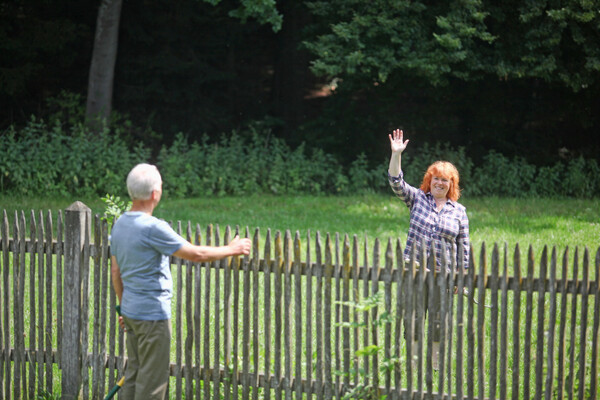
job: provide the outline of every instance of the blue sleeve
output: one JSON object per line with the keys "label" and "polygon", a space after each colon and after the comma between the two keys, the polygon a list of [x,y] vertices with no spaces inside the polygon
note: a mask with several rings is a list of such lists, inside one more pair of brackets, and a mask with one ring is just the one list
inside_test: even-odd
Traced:
{"label": "blue sleeve", "polygon": [[182,247],[187,241],[173,230],[165,221],[160,221],[155,224],[148,237],[149,243],[155,250],[164,255],[171,255]]}

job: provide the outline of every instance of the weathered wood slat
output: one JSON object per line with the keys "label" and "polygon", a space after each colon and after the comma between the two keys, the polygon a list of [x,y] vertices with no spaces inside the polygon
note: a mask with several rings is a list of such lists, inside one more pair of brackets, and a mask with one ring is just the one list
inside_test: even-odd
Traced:
{"label": "weathered wood slat", "polygon": [[[103,380],[105,372],[103,362],[101,355],[105,353],[100,351],[100,338],[105,336],[100,336],[101,324],[101,319],[100,315],[102,311],[100,304],[102,298],[101,294],[102,290],[101,278],[102,274],[102,266],[101,262],[102,252],[97,250],[93,255],[93,305],[93,329],[94,331],[92,343],[92,382],[91,386],[92,398],[98,398],[104,393],[100,391],[100,381]],[[100,217],[96,214],[93,221],[94,227],[93,231],[95,244],[101,246],[101,236]]]}
{"label": "weathered wood slat", "polygon": [[[394,258],[395,269],[399,273],[395,274],[396,292],[396,300],[395,327],[394,342],[395,352],[394,357],[396,361],[394,365],[394,380],[395,390],[393,397],[395,400],[400,399],[400,390],[402,386],[402,369],[403,367],[401,350],[402,332],[404,313],[404,309],[402,301],[403,294],[402,290],[405,278],[405,268],[403,260],[403,255],[400,240],[396,239]],[[358,299],[355,300],[357,303]]]}
{"label": "weathered wood slat", "polygon": [[422,315],[423,321],[420,326],[426,326],[427,331],[427,335],[425,340],[425,330],[419,341],[423,350],[418,354],[421,359],[424,350],[425,356],[423,361],[418,364],[424,367],[424,378],[426,393],[431,396],[433,392],[433,367],[432,363],[433,351],[433,342],[434,328],[439,336],[439,326],[436,321],[437,317],[437,309],[441,304],[441,296],[439,296],[439,284],[440,275],[437,269],[437,261],[434,251],[431,256],[427,261],[427,268],[425,271],[421,270],[424,275],[425,282],[424,295],[427,299],[427,302],[423,301],[418,302],[424,304],[424,312]]}
{"label": "weathered wood slat", "polygon": [[[394,262],[392,241],[390,237],[388,241],[385,253],[383,276],[384,286],[384,307],[385,313],[389,316],[393,315],[392,304],[392,272]],[[392,328],[390,323],[386,323],[384,326],[384,358],[389,363],[392,358],[391,348],[392,350]],[[392,376],[390,368],[386,368],[384,375],[386,393],[392,393]]]}
{"label": "weathered wood slat", "polygon": [[538,294],[537,315],[536,354],[535,371],[535,399],[542,399],[543,395],[543,376],[544,354],[546,350],[544,343],[544,330],[545,332],[544,319],[545,301],[546,297],[545,288],[545,279],[547,278],[548,266],[548,250],[546,245],[543,250],[540,266],[540,277],[542,278],[539,283],[537,290]]}
{"label": "weathered wood slat", "polygon": [[276,385],[275,386],[275,400],[281,400],[282,396],[282,339],[283,325],[282,321],[283,283],[283,271],[284,267],[283,252],[283,245],[280,231],[275,233],[275,241],[274,245],[275,249],[274,278],[274,289],[275,293],[274,300],[275,337],[274,344],[274,372]]}
{"label": "weathered wood slat", "polygon": [[[203,399],[210,399],[210,394],[211,368],[210,361],[211,357],[210,353],[211,347],[210,326],[211,304],[210,302],[212,294],[211,289],[211,270],[213,269],[210,262],[204,262],[204,295],[201,297],[204,299],[203,306],[204,321],[203,326],[203,337],[202,341],[203,345],[203,351],[202,355],[203,359],[203,386],[204,390],[203,395]],[[212,225],[208,225],[206,233],[206,245],[211,246],[213,243],[213,229]]]}
{"label": "weathered wood slat", "polygon": [[[479,273],[477,281],[478,306],[477,311],[477,325],[482,327],[485,323],[485,309],[484,305],[486,301],[485,292],[484,288],[486,283],[485,280],[487,276],[487,265],[486,248],[485,243],[482,243],[479,265]],[[485,338],[482,330],[478,329],[477,334],[477,382],[479,390],[479,397],[483,399],[485,396],[486,381],[485,380]]]}
{"label": "weathered wood slat", "polygon": [[525,334],[525,340],[523,349],[524,353],[523,366],[523,394],[524,398],[530,398],[530,392],[531,352],[532,329],[533,325],[533,289],[534,291],[533,280],[534,260],[532,247],[530,245],[527,259],[528,267],[526,285],[527,289],[526,300]]}
{"label": "weathered wood slat", "polygon": [[[373,257],[373,267],[371,271],[371,295],[374,296],[379,292],[379,284],[378,286],[379,278],[381,261],[380,248],[380,243],[379,239],[376,239],[374,244]],[[379,346],[378,324],[373,322],[378,321],[379,314],[377,307],[373,307],[371,310],[371,345]],[[371,358],[372,360],[372,388],[379,388],[379,367],[380,367],[378,354],[376,351]]]}
{"label": "weathered wood slat", "polygon": [[[271,255],[271,232],[269,228],[267,232],[265,240],[264,259],[264,312],[264,344],[265,352],[264,361],[265,375],[269,374],[271,370],[271,352],[272,330],[271,312],[272,308],[271,303],[271,278],[273,261]],[[264,400],[270,400],[271,394],[271,380],[266,378],[264,386],[265,387],[264,396]]]}
{"label": "weathered wood slat", "polygon": [[[570,327],[568,363],[569,367],[565,388],[566,396],[571,400],[575,394],[575,382],[576,366],[575,362],[576,348],[576,327],[577,322],[575,317],[577,314],[577,296],[573,293],[572,292],[571,299]],[[579,249],[575,248],[572,270],[572,275],[574,280],[577,280],[579,272]],[[572,287],[574,293],[576,289],[576,285]]]}
{"label": "weathered wood slat", "polygon": [[[34,323],[30,324],[28,334],[30,339],[29,348],[39,355],[41,354],[36,343],[36,325],[38,321],[37,314],[38,308],[36,302],[36,295],[40,296],[39,287],[36,291],[37,282],[42,282],[39,278],[36,268],[37,252],[38,243],[37,238],[37,224],[35,219],[34,210],[30,211],[29,235],[32,240],[32,245],[29,252],[29,290],[30,318]],[[36,356],[36,360],[30,360],[29,365],[29,379],[26,379],[28,383],[27,397],[33,398],[35,391],[35,382],[37,380],[32,378],[36,376],[35,365],[38,361]]]}
{"label": "weathered wood slat", "polygon": [[341,296],[342,306],[341,313],[342,335],[342,368],[343,378],[342,385],[340,392],[345,393],[350,389],[350,367],[352,355],[351,356],[350,341],[350,305],[349,307],[351,285],[350,284],[350,275],[351,271],[350,258],[350,248],[349,239],[347,235],[344,236],[342,251],[342,263],[341,267],[342,271],[342,291]]}
{"label": "weathered wood slat", "polygon": [[[419,332],[416,349],[413,349],[413,357],[416,352],[417,360],[417,390],[419,398],[423,396],[424,388],[423,365],[423,361],[425,330],[424,319],[425,313],[425,309],[424,294],[425,290],[426,266],[425,262],[421,262],[418,272],[416,287],[417,285],[416,302],[416,325],[415,329]],[[420,260],[428,260],[425,256],[425,244],[422,242]]]}
{"label": "weathered wood slat", "polygon": [[242,399],[247,400],[250,396],[250,392],[252,385],[250,374],[250,345],[252,342],[250,331],[252,328],[250,318],[252,312],[253,306],[251,298],[251,278],[250,263],[244,261],[242,265],[244,273],[243,294],[243,305],[244,309],[242,321],[243,326],[242,353],[242,371],[244,378],[242,382],[243,389],[242,394]]}
{"label": "weathered wood slat", "polygon": [[473,251],[473,246],[470,250],[469,266],[467,280],[468,295],[467,308],[467,370],[471,371],[471,375],[467,378],[467,395],[469,399],[474,398],[475,384],[475,339],[474,316],[474,290],[476,277],[475,276],[475,255]]}
{"label": "weathered wood slat", "polygon": [[[490,400],[495,400],[497,392],[498,360],[498,312],[490,312],[490,336],[489,340],[490,344],[490,362],[489,385],[489,396]],[[494,244],[492,255],[490,287],[490,302],[492,310],[498,310],[499,270],[500,270],[499,249],[497,244]]]}
{"label": "weathered wood slat", "polygon": [[547,333],[548,343],[546,347],[546,355],[547,359],[546,368],[545,391],[545,396],[548,397],[552,395],[552,387],[554,379],[554,367],[555,363],[554,356],[555,342],[554,340],[555,336],[556,316],[557,308],[556,304],[557,294],[555,287],[557,260],[556,248],[554,247],[552,251],[551,260],[550,259],[549,283],[550,283],[548,292],[550,305],[549,306],[549,319]]}
{"label": "weathered wood slat", "polygon": [[[193,360],[194,329],[193,320],[193,273],[194,267],[192,261],[185,261],[185,308],[186,334],[184,346],[185,350],[184,352],[185,366],[183,373],[185,381],[185,397],[191,399],[193,395],[193,370],[192,372]],[[186,237],[189,243],[193,242],[192,235],[192,229],[191,222],[187,222]]]}
{"label": "weathered wood slat", "polygon": [[[212,379],[213,399],[217,400],[221,400],[220,389],[220,364],[221,348],[220,341],[221,337],[220,332],[221,327],[220,318],[221,313],[220,310],[222,306],[220,291],[220,268],[221,260],[211,262],[211,265],[215,274],[213,289],[214,287],[214,301],[213,316],[214,320],[212,345],[213,353]],[[220,230],[219,225],[215,225],[214,242],[214,246],[221,246],[220,237]],[[246,272],[249,263],[245,262],[244,269]]]}
{"label": "weathered wood slat", "polygon": [[[371,275],[367,266],[369,265],[369,259],[368,252],[369,254],[368,243],[366,236],[363,251],[363,265],[366,267],[362,269],[362,276],[361,276],[363,291],[363,298],[368,298],[370,293],[369,281]],[[366,387],[370,382],[370,362],[369,358],[366,354],[362,360],[362,364],[364,371],[363,383]],[[369,346],[369,330],[365,328],[363,331],[363,347]],[[365,322],[369,321],[369,313],[367,309],[363,313],[362,317]]]}
{"label": "weathered wood slat", "polygon": [[332,315],[331,310],[333,309],[332,288],[333,283],[332,279],[334,271],[331,238],[329,234],[327,234],[325,242],[324,286],[323,303],[323,365],[323,372],[324,398],[328,400],[333,398],[334,394],[332,370],[332,327]]}
{"label": "weathered wood slat", "polygon": [[[176,346],[175,355],[176,365],[183,365],[183,359],[182,355],[183,347],[182,317],[183,307],[183,260],[177,257],[173,257],[176,269],[176,283],[175,294],[174,292],[176,306],[174,318],[175,320],[175,326],[174,333]],[[183,372],[181,368],[177,368],[174,372],[175,376],[175,388],[177,399],[182,397],[183,376]],[[177,222],[176,230],[178,234],[182,235],[182,227],[181,220]]]}
{"label": "weathered wood slat", "polygon": [[[590,260],[588,248],[584,248],[583,266],[583,275],[581,283],[583,287],[583,294],[581,297],[581,310],[579,338],[579,354],[582,355],[588,354],[586,348],[587,343],[588,301]],[[579,359],[578,371],[579,385],[578,397],[583,400],[586,390],[586,385],[581,383],[585,382],[586,372],[586,357],[580,356]]]}
{"label": "weathered wood slat", "polygon": [[501,299],[500,320],[500,341],[499,364],[499,395],[500,399],[506,399],[508,396],[507,390],[508,374],[508,312],[508,250],[507,245],[505,242],[503,254],[503,263],[502,272],[500,280]]}
{"label": "weathered wood slat", "polygon": [[[18,238],[18,251],[14,252],[13,265],[13,276],[14,281],[13,286],[14,304],[23,304],[24,298],[25,266],[25,262],[26,246],[22,245],[25,241],[25,229],[26,229],[24,212],[19,213],[15,212],[14,238]],[[22,307],[15,307],[13,314],[14,316],[15,353],[14,368],[14,398],[19,399],[26,394],[26,388],[22,386],[26,384],[25,376],[26,376],[25,368],[24,337],[25,333],[24,326],[24,311]]]}
{"label": "weathered wood slat", "polygon": [[[306,349],[305,360],[306,367],[305,374],[307,382],[311,382],[314,380],[313,367],[314,363],[313,358],[313,352],[312,339],[314,335],[313,323],[314,319],[313,310],[313,281],[311,257],[311,238],[310,231],[308,231],[306,237],[306,268],[305,273],[306,279],[305,292],[306,308],[305,349]],[[304,386],[303,391],[308,399],[313,398],[313,389],[311,383]]]}
{"label": "weathered wood slat", "polygon": [[521,377],[520,360],[521,356],[520,335],[520,318],[521,296],[522,277],[521,266],[521,261],[519,244],[517,243],[515,247],[513,263],[514,261],[514,278],[512,288],[514,293],[513,300],[513,333],[512,337],[513,341],[513,350],[512,355],[513,359],[512,372],[512,399],[519,399],[520,377]]}
{"label": "weathered wood slat", "polygon": [[[201,351],[202,347],[201,342],[202,335],[201,324],[201,309],[202,305],[201,301],[202,293],[202,286],[200,269],[200,263],[194,263],[193,276],[194,294],[193,305],[194,309],[192,322],[188,321],[188,323],[193,323],[194,335],[194,340],[195,344],[194,349],[194,357],[193,380],[195,383],[195,397],[200,399],[202,392],[201,375],[200,371],[202,363],[201,356]],[[192,243],[196,245],[202,245],[202,237],[200,225],[196,224],[194,241]]]}
{"label": "weathered wood slat", "polygon": [[[292,273],[294,280],[294,290],[293,288],[295,308],[294,310],[295,318],[295,351],[294,355],[295,367],[294,385],[295,397],[299,399],[302,398],[303,389],[302,384],[302,363],[303,331],[303,321],[302,314],[303,310],[302,297],[302,281],[301,246],[300,235],[298,231],[296,231],[294,239],[293,250],[293,258]],[[307,339],[311,337],[308,335]]]}
{"label": "weathered wood slat", "polygon": [[[46,324],[44,333],[45,341],[45,352],[51,352],[53,347],[52,338],[54,337],[53,332],[53,304],[52,300],[53,296],[53,254],[52,250],[53,234],[53,227],[52,214],[49,209],[46,215],[45,232],[45,242],[51,245],[45,245],[45,253],[46,265],[45,263],[46,275],[45,279],[46,285]],[[53,379],[52,360],[48,357],[45,364],[45,390],[50,393],[53,387]],[[106,319],[99,321],[104,330],[106,329]],[[99,352],[103,357],[105,353],[105,347],[100,347]]]}
{"label": "weathered wood slat", "polygon": [[286,400],[291,399],[292,393],[292,384],[291,380],[292,372],[292,354],[293,354],[291,338],[293,326],[292,325],[292,275],[291,271],[292,265],[292,252],[291,233],[287,229],[284,235],[283,252],[283,265],[284,283],[283,302],[284,306],[283,311],[284,359],[284,373],[282,382]]}
{"label": "weathered wood slat", "polygon": [[[465,285],[465,267],[463,257],[458,257],[457,283],[456,314],[456,354],[456,376],[455,391],[457,398],[463,398],[463,393],[463,363],[464,319],[464,296],[463,296]],[[458,247],[458,254],[463,254],[464,248],[461,242]]]}
{"label": "weathered wood slat", "polygon": [[10,273],[9,268],[10,261],[9,256],[9,223],[6,210],[3,210],[1,231],[0,232],[2,255],[2,291],[1,295],[2,301],[2,314],[3,318],[1,326],[2,330],[0,334],[2,335],[2,358],[0,368],[0,379],[3,379],[2,387],[0,389],[4,398],[8,399],[12,398],[10,393],[11,387],[12,375],[11,362],[8,356],[9,349],[11,348],[10,337],[11,339],[9,322],[10,316],[10,284],[9,277]]}
{"label": "weathered wood slat", "polygon": [[82,301],[82,308],[80,316],[80,326],[82,327],[81,364],[81,370],[83,393],[84,400],[88,400],[90,391],[88,367],[89,363],[89,354],[87,350],[89,346],[89,326],[88,322],[89,318],[89,293],[90,271],[91,245],[91,210],[85,213],[84,226],[85,226],[84,233],[83,253],[82,288],[81,303]]}
{"label": "weathered wood slat", "polygon": [[559,287],[558,291],[561,297],[558,341],[559,345],[558,350],[557,377],[556,390],[557,398],[562,398],[565,387],[566,344],[567,312],[567,285],[566,287],[568,272],[568,246],[564,252],[563,256],[561,280],[562,283]]}
{"label": "weathered wood slat", "polygon": [[[252,292],[253,304],[253,370],[253,387],[252,396],[253,400],[258,400],[259,390],[258,392],[259,382],[259,363],[260,359],[259,338],[259,293],[260,289],[259,272],[260,261],[259,244],[259,233],[257,228],[253,240],[253,249],[251,263],[253,288]],[[247,231],[245,236],[249,237],[249,231]]]}
{"label": "weathered wood slat", "polygon": [[239,363],[238,363],[240,351],[239,342],[239,321],[241,320],[240,315],[240,295],[241,291],[240,286],[240,277],[242,266],[240,258],[236,257],[232,265],[232,287],[233,294],[232,317],[233,326],[232,349],[232,368],[231,387],[232,393],[237,394],[239,385]]}
{"label": "weathered wood slat", "polygon": [[[592,344],[590,375],[590,398],[595,399],[598,395],[598,378],[599,370],[598,372],[599,352],[600,330],[600,290],[597,290],[595,294],[594,315],[593,327],[591,332]],[[600,247],[596,253],[594,266],[595,274],[595,281],[596,283],[600,282]]]}

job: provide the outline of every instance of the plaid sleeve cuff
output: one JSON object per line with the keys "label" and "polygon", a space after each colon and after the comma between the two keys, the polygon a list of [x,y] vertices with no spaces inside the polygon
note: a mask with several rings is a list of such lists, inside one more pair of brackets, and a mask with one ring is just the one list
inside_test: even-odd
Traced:
{"label": "plaid sleeve cuff", "polygon": [[401,170],[398,176],[391,176],[388,170],[388,179],[390,183],[397,183],[403,180],[403,173]]}

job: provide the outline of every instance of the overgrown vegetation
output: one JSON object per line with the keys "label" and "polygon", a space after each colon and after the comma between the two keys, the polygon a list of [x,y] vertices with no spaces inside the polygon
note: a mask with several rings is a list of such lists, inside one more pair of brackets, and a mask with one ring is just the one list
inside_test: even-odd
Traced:
{"label": "overgrown vegetation", "polygon": [[[142,144],[132,146],[122,136],[118,129],[91,134],[81,125],[63,126],[57,120],[52,126],[33,117],[21,130],[13,127],[0,134],[0,192],[17,195],[102,196],[106,194],[126,195],[124,182],[129,169],[138,162],[155,162],[163,175],[164,189],[173,198],[209,196],[264,194],[355,194],[387,191],[387,159],[374,163],[361,154],[349,165],[344,165],[335,157],[318,148],[311,148],[303,144],[294,148],[272,135],[269,129],[258,125],[252,125],[242,132],[224,133],[216,143],[205,137],[199,142],[190,141],[182,134],[178,134],[170,145],[162,146],[154,158],[150,148]],[[565,196],[587,198],[600,194],[600,168],[594,159],[575,158],[540,167],[528,163],[522,158],[509,158],[493,150],[484,156],[482,165],[477,166],[463,147],[454,148],[447,144],[437,143],[406,152],[403,158],[405,178],[411,184],[418,185],[425,169],[433,160],[444,159],[453,162],[461,172],[461,186],[467,196],[550,197]],[[381,140],[387,142],[383,134]]]}

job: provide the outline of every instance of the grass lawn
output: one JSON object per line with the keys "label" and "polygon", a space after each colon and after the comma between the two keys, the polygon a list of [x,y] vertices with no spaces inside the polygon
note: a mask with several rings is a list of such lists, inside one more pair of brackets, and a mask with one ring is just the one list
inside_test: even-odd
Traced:
{"label": "grass lawn", "polygon": [[[366,236],[371,244],[377,237],[385,244],[389,238],[400,238],[404,245],[409,221],[409,210],[400,200],[391,195],[382,194],[347,196],[262,196],[211,198],[171,199],[166,192],[154,215],[169,221],[191,221],[194,225],[199,224],[203,231],[208,224],[219,225],[223,231],[226,225],[248,227],[252,233],[259,227],[263,237],[269,227],[272,232],[289,230],[294,234],[297,230],[304,239],[308,230],[313,238],[316,231],[322,233],[357,235],[360,241]],[[531,244],[538,255],[545,245],[555,246],[559,249],[587,246],[594,255],[600,244],[600,199],[521,199],[488,197],[484,198],[466,198],[461,201],[467,208],[469,218],[472,244],[477,251],[485,241],[487,246],[507,243],[512,250],[518,242],[523,252]],[[8,210],[11,220],[15,210],[57,210],[66,208],[75,200],[54,198],[47,199],[0,196],[0,208]],[[100,199],[79,199],[91,208],[93,213],[103,213],[104,205]]]}

